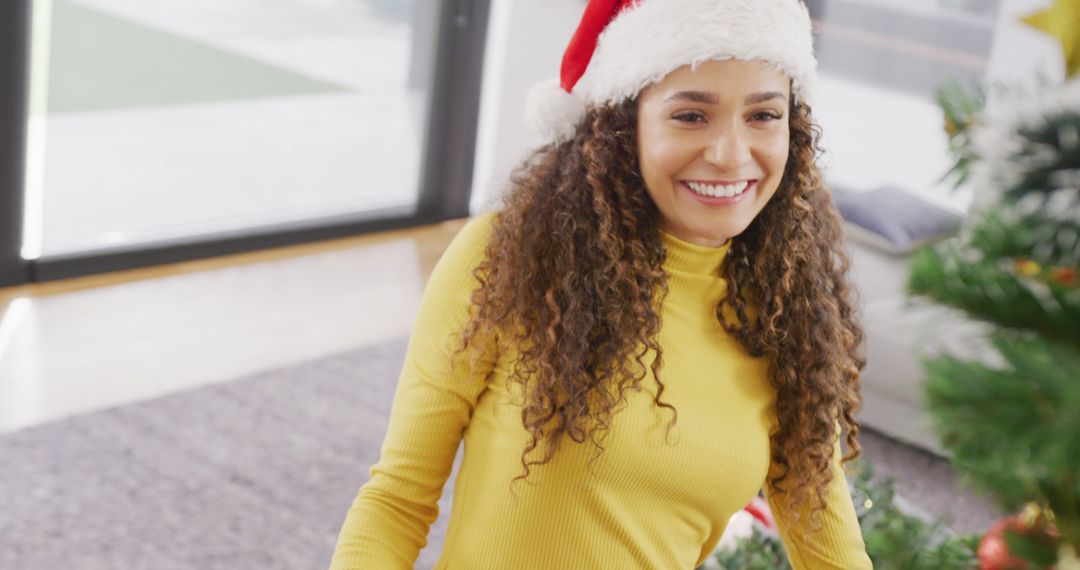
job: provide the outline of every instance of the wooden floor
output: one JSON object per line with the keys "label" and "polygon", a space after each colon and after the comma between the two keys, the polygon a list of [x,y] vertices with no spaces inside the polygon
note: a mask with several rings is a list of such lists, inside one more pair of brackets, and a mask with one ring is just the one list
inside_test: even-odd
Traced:
{"label": "wooden floor", "polygon": [[436,261],[466,219],[436,225],[230,256],[12,288],[0,288],[0,434],[56,419],[222,381],[409,334],[424,286]]}

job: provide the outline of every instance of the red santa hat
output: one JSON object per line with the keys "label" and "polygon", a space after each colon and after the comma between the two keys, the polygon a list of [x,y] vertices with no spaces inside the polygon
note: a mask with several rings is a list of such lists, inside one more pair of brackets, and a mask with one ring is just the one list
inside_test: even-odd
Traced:
{"label": "red santa hat", "polygon": [[696,66],[704,61],[726,59],[759,60],[784,73],[793,80],[793,97],[811,105],[816,82],[816,63],[809,12],[801,0],[590,0],[580,23],[563,56],[560,77],[537,84],[529,93],[526,114],[528,120],[546,142],[561,142],[572,137],[588,106],[625,101],[683,65]]}

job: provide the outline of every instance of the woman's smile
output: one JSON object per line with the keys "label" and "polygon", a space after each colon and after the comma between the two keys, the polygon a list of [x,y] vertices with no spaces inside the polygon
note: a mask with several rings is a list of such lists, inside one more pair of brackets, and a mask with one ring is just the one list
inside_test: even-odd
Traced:
{"label": "woman's smile", "polygon": [[692,196],[703,204],[712,205],[724,205],[736,203],[752,192],[755,186],[756,180],[743,180],[743,181],[727,184],[713,184],[691,181],[680,181],[680,186],[689,192]]}

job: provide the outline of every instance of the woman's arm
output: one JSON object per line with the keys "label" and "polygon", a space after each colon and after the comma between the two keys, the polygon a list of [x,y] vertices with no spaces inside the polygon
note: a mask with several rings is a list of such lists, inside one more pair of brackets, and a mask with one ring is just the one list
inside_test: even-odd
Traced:
{"label": "woman's arm", "polygon": [[768,480],[765,487],[767,497],[790,561],[794,570],[872,570],[872,564],[866,553],[865,546],[845,476],[841,464],[839,433],[830,466],[832,478],[825,492],[825,509],[819,513],[821,528],[816,532],[811,532],[809,523],[810,505],[803,505],[797,517],[789,507],[790,493],[772,493],[769,482],[774,476],[774,469],[770,469]]}
{"label": "woman's arm", "polygon": [[438,500],[449,475],[462,435],[497,355],[489,346],[473,371],[469,367],[469,351],[458,355],[456,366],[451,366],[451,355],[460,345],[460,334],[467,320],[470,296],[477,283],[471,272],[481,262],[490,229],[491,213],[472,219],[457,235],[436,265],[425,289],[397,387],[380,458],[370,469],[370,480],[362,486],[346,516],[331,563],[331,570],[360,569],[412,569],[421,548],[426,544],[429,527],[438,518]]}

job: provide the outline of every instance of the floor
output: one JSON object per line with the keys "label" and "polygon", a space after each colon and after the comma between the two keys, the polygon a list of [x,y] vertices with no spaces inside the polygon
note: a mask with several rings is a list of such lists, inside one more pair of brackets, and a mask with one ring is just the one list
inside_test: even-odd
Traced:
{"label": "floor", "polygon": [[435,226],[72,280],[0,289],[0,433],[71,415],[169,393],[314,358],[409,333],[425,281],[439,255],[462,222],[456,220]]}

